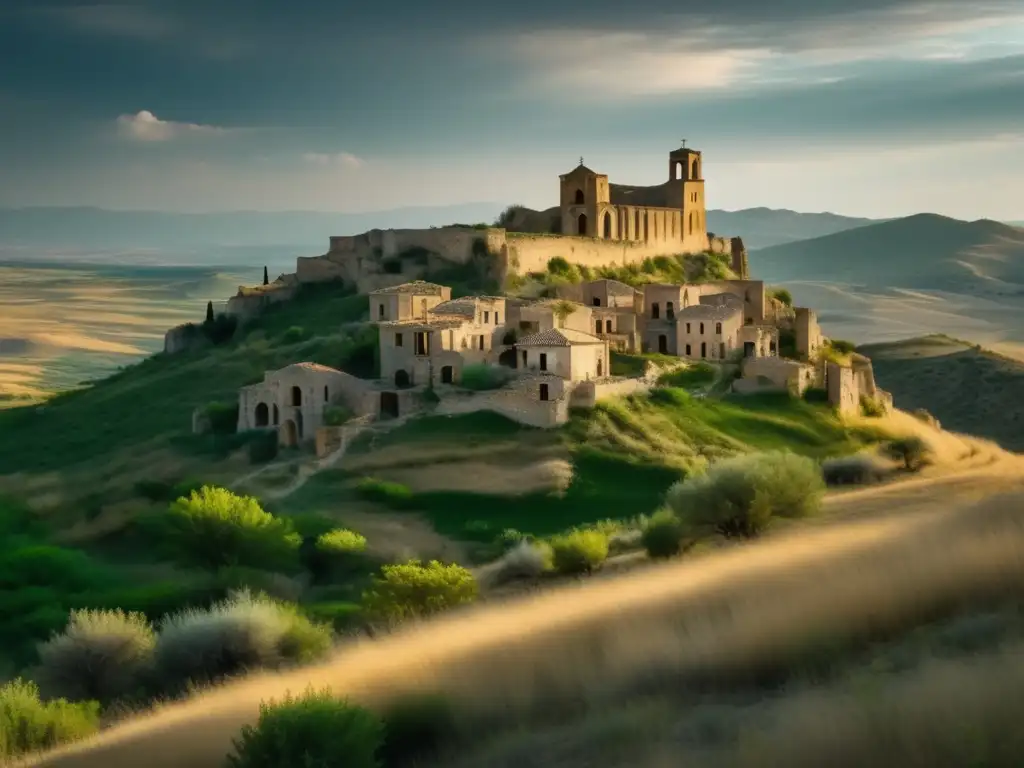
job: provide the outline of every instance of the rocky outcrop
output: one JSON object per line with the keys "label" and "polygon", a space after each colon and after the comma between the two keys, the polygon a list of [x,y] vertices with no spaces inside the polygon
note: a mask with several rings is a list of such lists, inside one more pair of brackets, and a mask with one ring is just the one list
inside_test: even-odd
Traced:
{"label": "rocky outcrop", "polygon": [[194,348],[203,343],[203,335],[199,327],[193,323],[187,323],[173,328],[167,331],[164,338],[164,354],[174,354]]}

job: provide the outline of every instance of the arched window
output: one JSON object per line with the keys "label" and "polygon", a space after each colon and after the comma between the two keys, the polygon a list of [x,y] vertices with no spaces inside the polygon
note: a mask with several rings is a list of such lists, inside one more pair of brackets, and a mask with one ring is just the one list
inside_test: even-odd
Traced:
{"label": "arched window", "polygon": [[575,194],[575,204],[580,205],[585,204],[585,198],[584,193],[582,189],[578,189]]}
{"label": "arched window", "polygon": [[577,223],[578,235],[585,236],[587,233],[587,218],[586,214],[580,214],[578,218]]}
{"label": "arched window", "polygon": [[329,390],[328,386],[325,385],[323,391],[324,397],[324,401],[325,403],[329,402]]}
{"label": "arched window", "polygon": [[302,396],[301,389],[297,386],[293,386],[291,389],[291,405],[295,407],[301,407],[302,403]]}
{"label": "arched window", "polygon": [[675,180],[682,180],[684,172],[683,166],[683,162],[676,162],[675,167]]}
{"label": "arched window", "polygon": [[604,239],[611,239],[612,235],[612,220],[611,213],[606,211],[604,215],[604,223],[603,227],[604,231]]}
{"label": "arched window", "polygon": [[722,332],[722,325],[720,322],[716,323],[716,334],[720,335]]}
{"label": "arched window", "polygon": [[256,427],[263,427],[268,426],[269,420],[269,409],[267,404],[261,402],[256,405],[254,416]]}
{"label": "arched window", "polygon": [[694,158],[692,162],[691,169],[691,179],[700,179],[699,166],[699,162],[697,158]]}

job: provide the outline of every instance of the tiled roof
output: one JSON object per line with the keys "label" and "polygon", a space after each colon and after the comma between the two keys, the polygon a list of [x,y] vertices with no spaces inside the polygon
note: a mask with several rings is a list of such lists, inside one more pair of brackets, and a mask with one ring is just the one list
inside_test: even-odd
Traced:
{"label": "tiled roof", "polygon": [[571,329],[550,329],[545,331],[527,336],[516,342],[516,346],[562,346],[566,347],[576,344],[603,344],[603,341],[589,334]]}
{"label": "tiled roof", "polygon": [[397,294],[402,293],[406,294],[427,295],[443,295],[445,286],[424,281],[418,280],[372,291],[370,295],[385,294]]}
{"label": "tiled roof", "polygon": [[377,326],[387,329],[396,329],[403,328],[414,329],[418,328],[433,329],[441,329],[458,328],[465,324],[466,318],[459,316],[440,316],[427,319],[412,319],[404,320],[379,322]]}
{"label": "tiled roof", "polygon": [[463,316],[469,318],[475,317],[476,309],[476,301],[472,298],[466,297],[442,302],[427,311],[434,315],[448,315]]}
{"label": "tiled roof", "polygon": [[692,318],[701,319],[724,320],[742,312],[741,307],[725,305],[703,304],[692,305],[681,310],[676,313],[677,317],[683,319],[688,319]]}

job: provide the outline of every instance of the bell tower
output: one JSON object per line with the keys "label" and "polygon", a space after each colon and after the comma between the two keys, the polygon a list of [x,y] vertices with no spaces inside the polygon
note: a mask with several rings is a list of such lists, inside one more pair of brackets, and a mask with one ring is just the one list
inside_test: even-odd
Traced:
{"label": "bell tower", "polygon": [[707,235],[704,180],[703,175],[703,161],[701,152],[685,146],[685,139],[681,148],[669,152],[669,180],[667,184],[666,206],[682,210],[682,228],[684,244],[703,251],[707,246]]}
{"label": "bell tower", "polygon": [[579,165],[568,173],[560,176],[560,203],[562,226],[562,234],[595,237],[598,231],[598,223],[599,207],[606,206],[610,200],[610,189],[607,175],[597,173],[584,165],[582,156]]}

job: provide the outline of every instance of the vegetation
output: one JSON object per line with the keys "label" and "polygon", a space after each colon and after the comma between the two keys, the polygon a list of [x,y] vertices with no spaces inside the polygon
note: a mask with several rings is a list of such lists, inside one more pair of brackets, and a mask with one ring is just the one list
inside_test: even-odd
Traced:
{"label": "vegetation", "polygon": [[825,460],[822,464],[823,478],[827,486],[858,485],[868,484],[880,481],[886,475],[886,469],[872,456],[864,454],[856,454],[850,456],[838,457]]}
{"label": "vegetation", "polygon": [[595,268],[570,263],[564,257],[555,257],[549,260],[546,271],[530,273],[526,277],[552,289],[558,285],[573,284],[600,278],[613,279],[636,287],[655,282],[695,283],[719,280],[734,279],[735,275],[731,269],[731,260],[728,255],[708,252],[699,254],[681,254],[673,256],[660,256],[646,259],[642,262],[621,266],[610,266]]}
{"label": "vegetation", "polygon": [[41,700],[38,687],[33,683],[17,679],[0,686],[0,760],[5,761],[32,752],[45,750],[92,735],[99,729],[99,705],[95,702],[71,703],[64,699]]}
{"label": "vegetation", "polygon": [[708,386],[717,376],[715,367],[705,362],[700,362],[663,373],[658,379],[658,385],[664,387],[673,387],[685,389],[693,389]]}
{"label": "vegetation", "polygon": [[578,529],[549,539],[555,571],[561,574],[572,575],[587,573],[600,566],[608,556],[609,544],[608,535],[596,530]]}
{"label": "vegetation", "polygon": [[911,435],[898,438],[891,441],[884,447],[890,457],[903,463],[905,470],[913,472],[918,471],[931,461],[932,455],[931,448],[925,440],[918,436]]}
{"label": "vegetation", "polygon": [[325,426],[340,426],[348,421],[352,418],[352,412],[343,406],[337,405],[331,405],[324,408],[323,421]]}
{"label": "vegetation", "polygon": [[813,460],[790,453],[776,452],[735,457],[717,462],[705,472],[693,474],[673,486],[666,495],[666,503],[679,518],[688,535],[697,538],[716,535],[728,538],[753,538],[763,532],[775,518],[798,518],[810,515],[817,511],[824,493],[824,482],[819,468]]}
{"label": "vegetation", "polygon": [[227,758],[228,768],[331,768],[342,764],[348,768],[379,768],[381,764],[378,758],[384,739],[384,728],[381,720],[367,709],[336,698],[328,688],[319,691],[309,688],[302,696],[294,697],[289,693],[281,700],[261,703],[258,720],[255,726],[244,726],[239,738],[234,740],[234,753]]}
{"label": "vegetation", "polygon": [[685,530],[678,517],[669,509],[660,509],[645,522],[642,531],[641,542],[648,555],[653,558],[666,558],[675,556],[682,551],[683,541]]}
{"label": "vegetation", "polygon": [[294,556],[300,541],[288,522],[265,511],[256,498],[239,496],[224,488],[205,486],[191,495],[173,503],[166,515],[156,521],[162,539],[180,560],[209,568],[239,565],[263,566],[289,562]]}
{"label": "vegetation", "polygon": [[414,560],[404,564],[386,565],[362,598],[367,614],[380,621],[393,622],[418,617],[425,617],[461,605],[473,602],[478,595],[478,586],[472,574],[466,569],[455,564],[445,565],[435,560],[425,564]]}
{"label": "vegetation", "polygon": [[244,590],[206,609],[187,609],[161,621],[155,646],[153,662],[162,689],[169,692],[183,690],[187,685],[213,682],[251,669],[274,668],[293,663],[309,662],[324,656],[333,646],[332,631],[328,626],[312,622],[292,605]]}
{"label": "vegetation", "polygon": [[776,288],[778,289],[773,289],[768,292],[768,296],[775,299],[784,305],[789,307],[793,307],[793,299],[789,290],[784,288]]}
{"label": "vegetation", "polygon": [[466,389],[480,391],[497,389],[507,384],[513,375],[506,367],[484,364],[471,364],[464,366],[461,373],[460,386]]}
{"label": "vegetation", "polygon": [[38,679],[47,695],[72,700],[95,700],[104,704],[135,693],[143,674],[151,660],[156,641],[156,635],[148,619],[141,613],[115,610],[73,610],[66,628],[62,634],[56,635],[40,647]]}

